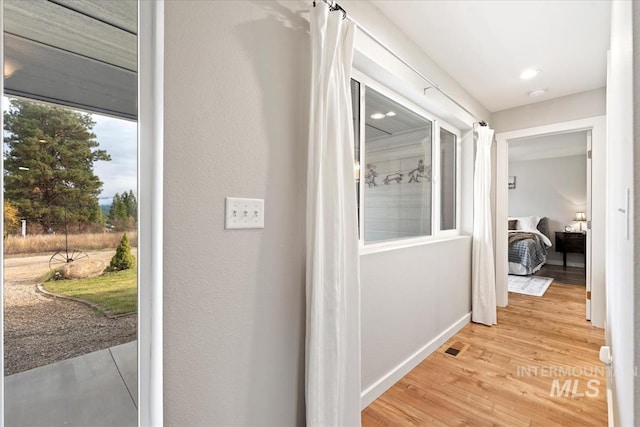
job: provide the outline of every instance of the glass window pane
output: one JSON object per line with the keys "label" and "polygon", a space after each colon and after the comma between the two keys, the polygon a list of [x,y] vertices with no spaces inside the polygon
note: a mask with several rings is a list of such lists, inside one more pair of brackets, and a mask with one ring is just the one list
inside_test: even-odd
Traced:
{"label": "glass window pane", "polygon": [[450,230],[456,228],[456,144],[457,137],[452,133],[442,128],[440,129],[441,169],[440,179],[441,183],[441,207],[440,218],[441,230]]}
{"label": "glass window pane", "polygon": [[137,34],[138,2],[134,0],[107,2],[88,1],[60,2],[6,0],[2,3],[4,71],[3,115],[4,229],[4,425],[137,425],[137,370],[138,271],[136,266],[138,231],[138,120],[138,39]]}
{"label": "glass window pane", "polygon": [[365,164],[362,173],[365,180],[364,199],[364,223],[365,243],[420,236],[431,236],[432,186],[432,122],[370,88],[366,88],[365,117]]}
{"label": "glass window pane", "polygon": [[352,116],[353,120],[354,142],[354,169],[356,192],[356,197],[358,220],[358,228],[360,233],[360,226],[359,222],[360,214],[360,83],[352,78],[351,81]]}

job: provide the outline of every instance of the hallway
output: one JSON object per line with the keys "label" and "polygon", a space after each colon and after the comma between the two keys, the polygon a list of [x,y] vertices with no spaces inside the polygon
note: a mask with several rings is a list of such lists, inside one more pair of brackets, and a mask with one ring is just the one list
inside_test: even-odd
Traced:
{"label": "hallway", "polygon": [[[509,307],[498,309],[498,325],[491,327],[475,324],[469,324],[362,412],[362,426],[418,425],[441,426],[461,425],[560,426],[607,426],[607,411],[604,368],[598,357],[599,347],[604,344],[604,331],[593,327],[584,318],[584,287],[560,284],[554,282],[542,298],[509,293]],[[444,353],[450,346],[460,350],[456,357]]]}

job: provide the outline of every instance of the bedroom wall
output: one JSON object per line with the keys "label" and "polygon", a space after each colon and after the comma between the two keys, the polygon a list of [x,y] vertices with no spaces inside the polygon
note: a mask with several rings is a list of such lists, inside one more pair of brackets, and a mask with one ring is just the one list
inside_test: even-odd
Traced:
{"label": "bedroom wall", "polygon": [[[516,188],[508,191],[509,203],[509,216],[545,216],[549,218],[551,240],[554,246],[548,252],[548,264],[562,265],[562,253],[555,251],[555,231],[564,231],[564,225],[571,225],[578,230],[578,224],[573,221],[576,212],[580,211],[585,212],[587,191],[586,170],[587,159],[587,155],[509,162],[509,176],[516,176]],[[584,258],[582,254],[567,254],[567,265],[578,267],[584,267]]]}

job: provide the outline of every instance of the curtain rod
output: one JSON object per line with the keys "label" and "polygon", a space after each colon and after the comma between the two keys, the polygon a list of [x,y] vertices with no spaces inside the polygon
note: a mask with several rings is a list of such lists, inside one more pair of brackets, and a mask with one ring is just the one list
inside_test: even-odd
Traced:
{"label": "curtain rod", "polygon": [[[340,6],[337,2],[330,0],[320,0],[324,3],[326,3],[331,11],[341,11],[343,14],[343,19],[347,19],[353,23],[367,36],[386,51],[425,81],[433,88],[435,89],[452,102],[471,116],[477,120],[476,115],[469,110],[445,91],[437,84],[427,77],[397,54],[384,44],[370,32],[353,18],[347,14],[346,10]],[[483,121],[478,122],[483,126],[488,125]],[[313,1],[313,6],[316,7],[316,1]],[[426,92],[429,88],[425,88]]]}

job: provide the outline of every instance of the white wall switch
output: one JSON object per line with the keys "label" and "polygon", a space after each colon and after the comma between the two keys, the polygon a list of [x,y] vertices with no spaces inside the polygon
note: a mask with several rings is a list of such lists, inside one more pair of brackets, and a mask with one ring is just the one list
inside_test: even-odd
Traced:
{"label": "white wall switch", "polygon": [[256,199],[225,197],[226,202],[225,229],[245,229],[264,228],[264,199]]}

